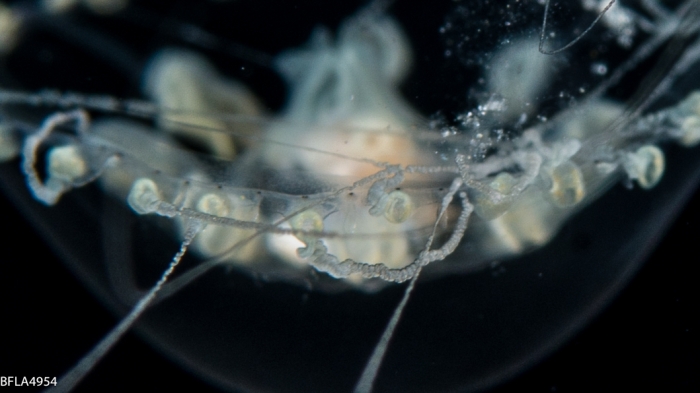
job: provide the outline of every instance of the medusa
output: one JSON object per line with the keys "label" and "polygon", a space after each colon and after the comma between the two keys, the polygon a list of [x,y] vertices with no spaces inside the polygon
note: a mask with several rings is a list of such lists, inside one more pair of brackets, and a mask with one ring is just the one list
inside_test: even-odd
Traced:
{"label": "medusa", "polygon": [[[579,307],[582,307],[595,299],[599,300],[606,296],[587,298],[580,303],[575,303],[575,300],[565,296],[568,290],[568,294],[574,298],[582,295],[571,288],[562,288],[568,285],[564,279],[568,276],[574,275],[571,270],[562,269],[556,265],[546,268],[547,265],[537,265],[537,260],[542,260],[551,262],[565,259],[574,266],[576,266],[576,257],[572,253],[571,249],[568,249],[560,243],[555,242],[552,244],[559,244],[559,247],[554,249],[554,254],[532,254],[519,262],[505,265],[506,272],[501,272],[501,268],[497,266],[489,270],[482,270],[481,276],[478,272],[468,276],[458,276],[459,280],[452,276],[445,278],[439,283],[434,285],[433,290],[438,286],[442,286],[450,282],[454,283],[451,289],[441,293],[433,292],[432,296],[429,294],[430,290],[426,289],[424,301],[431,305],[425,307],[434,307],[438,304],[442,304],[445,317],[450,317],[440,321],[441,323],[432,322],[443,327],[450,325],[449,320],[455,320],[455,315],[460,315],[467,320],[464,326],[474,326],[473,330],[467,329],[467,333],[456,341],[463,343],[467,346],[459,348],[459,353],[453,353],[454,358],[463,360],[469,358],[476,359],[471,362],[461,363],[455,368],[464,367],[468,363],[469,369],[473,371],[475,376],[471,382],[466,382],[466,384],[472,384],[477,385],[480,383],[487,384],[490,377],[499,379],[508,374],[507,370],[500,369],[499,367],[508,368],[508,349],[520,347],[521,352],[518,356],[523,356],[522,352],[530,355],[528,358],[537,357],[538,350],[544,350],[548,347],[543,344],[542,337],[531,338],[534,336],[545,336],[544,342],[550,343],[558,340],[567,335],[567,330],[563,326],[568,324],[558,324],[548,321],[554,325],[549,331],[538,331],[539,328],[547,323],[543,321],[531,323],[528,328],[534,330],[526,332],[515,327],[516,325],[508,324],[509,318],[516,318],[517,313],[512,310],[509,311],[507,298],[497,299],[499,295],[509,291],[518,294],[522,297],[522,293],[527,293],[540,300],[552,298],[551,294],[556,294],[560,299],[561,305],[580,312]],[[365,329],[371,329],[371,327],[363,326],[368,324],[366,320],[375,320],[374,331],[380,330],[386,319],[388,314],[381,312],[386,309],[382,308],[381,301],[376,297],[352,292],[339,295],[328,295],[320,294],[312,289],[320,288],[321,284],[315,283],[311,284],[311,289],[296,289],[290,288],[284,284],[262,284],[262,290],[251,289],[250,283],[245,284],[246,280],[239,277],[233,271],[224,276],[229,284],[234,283],[239,284],[238,289],[252,290],[247,295],[236,292],[237,296],[230,296],[232,301],[236,303],[245,303],[246,307],[242,310],[236,312],[224,305],[218,301],[205,301],[204,298],[197,295],[192,295],[193,302],[197,302],[196,308],[204,310],[205,304],[214,305],[216,309],[225,309],[230,318],[238,319],[243,315],[252,319],[248,319],[248,327],[253,326],[259,327],[266,321],[267,329],[273,328],[278,324],[290,323],[290,327],[288,332],[288,336],[282,336],[276,341],[271,340],[264,334],[258,337],[259,342],[266,342],[269,346],[273,347],[278,351],[282,348],[290,348],[289,352],[295,356],[301,356],[304,360],[305,370],[301,370],[306,379],[298,383],[300,385],[291,385],[289,389],[296,389],[301,390],[305,387],[312,386],[325,386],[317,378],[313,376],[312,370],[316,369],[318,362],[338,364],[339,369],[345,369],[346,365],[354,363],[350,360],[354,355],[357,359],[366,358],[366,352],[364,356],[358,354],[346,353],[347,349],[344,345],[335,343],[336,339],[330,344],[317,340],[318,336],[322,336],[329,326],[336,327],[333,331],[343,332],[341,337],[346,337],[349,333],[353,337],[361,342],[368,341],[364,348],[367,350],[373,345],[373,340],[366,338],[370,336]],[[546,98],[550,98],[553,102],[551,107],[540,105],[534,109],[535,113],[531,113],[527,108],[519,108],[519,111],[511,113],[507,109],[504,114],[497,111],[474,119],[469,118],[464,111],[470,105],[468,100],[472,100],[473,103],[486,105],[490,108],[497,107],[503,98],[495,97],[494,101],[489,99],[491,97],[483,97],[484,92],[477,88],[463,100],[455,97],[464,97],[464,91],[451,95],[445,102],[441,102],[441,108],[446,114],[442,116],[436,115],[433,119],[438,125],[435,126],[438,132],[445,131],[463,137],[474,130],[475,120],[485,123],[492,124],[494,130],[500,129],[507,134],[519,135],[536,119],[541,122],[546,118],[555,116],[557,111],[562,110],[563,103],[568,103],[572,101],[569,95],[572,87],[565,84],[557,86],[565,88],[563,97],[559,97],[559,91],[554,92],[524,93],[525,97],[540,94]],[[479,72],[474,71],[471,75],[468,71],[461,71],[464,85],[469,86],[473,83],[477,86],[479,85],[479,78],[485,75],[499,75],[496,73],[482,72],[481,67],[486,68],[490,66],[496,68],[497,60],[500,56],[505,56],[509,63],[516,64],[517,54],[509,54],[508,50],[509,46],[505,43],[503,51],[487,47],[475,48],[470,49],[463,53],[458,52],[462,50],[458,45],[466,40],[467,33],[460,41],[450,35],[455,31],[447,27],[447,23],[454,24],[459,22],[461,18],[467,18],[463,22],[471,21],[469,14],[464,15],[464,10],[457,9],[455,10],[445,10],[444,13],[439,15],[439,22],[432,27],[439,26],[445,27],[444,41],[443,45],[448,48],[440,51],[439,59],[444,61],[444,56],[448,56],[447,51],[450,51],[450,56],[459,57],[454,61],[457,63],[468,63],[473,60],[477,62],[476,67]],[[498,348],[500,352],[495,352],[488,356],[479,353],[473,347],[471,352],[465,349],[479,340],[469,335],[478,335],[478,331],[489,331],[488,324],[483,322],[479,323],[480,318],[489,321],[500,330],[508,330],[508,327],[517,331],[516,333],[505,334],[518,341],[511,341],[495,342],[496,346],[490,349]],[[278,377],[280,381],[284,381],[285,375],[298,372],[299,370],[288,368],[289,363],[282,362],[275,367],[270,363],[264,359],[258,359],[258,363],[253,362],[250,364],[236,364],[234,358],[235,370],[245,376],[246,371],[246,367],[254,369],[262,364],[268,367],[269,373]],[[183,346],[196,346],[195,351],[203,352],[208,351],[213,352],[214,345],[201,342],[199,339],[208,335],[212,331],[200,330],[195,332],[190,331],[186,334],[187,340],[180,340],[176,343],[168,343],[167,348],[178,348],[178,345]],[[401,358],[414,360],[418,363],[427,362],[428,366],[427,375],[436,375],[437,372],[435,368],[443,367],[445,363],[439,364],[429,360],[430,356],[424,352],[416,353],[412,351],[417,351],[418,347],[414,346],[406,346],[403,351],[409,351],[410,355],[402,355],[402,352],[397,353],[395,359]],[[581,69],[588,71],[593,64],[589,61],[582,62],[577,65],[575,61],[564,59],[559,59],[560,64],[551,64],[542,68],[547,72],[544,75],[549,79],[554,79],[554,75],[556,75],[557,67],[576,70],[582,73]],[[617,45],[622,45],[617,41],[628,42],[625,40],[621,40],[619,35],[609,33],[609,29],[598,33],[603,35],[603,39],[601,35],[593,36],[598,40],[591,41],[597,45],[607,46],[607,50],[611,51],[611,48],[617,48]],[[288,299],[287,302],[298,306],[298,303],[303,302],[299,300],[304,298],[305,294],[315,306],[301,309],[301,314],[292,313],[292,316],[283,309],[289,305],[283,301],[279,301],[271,300],[268,304],[267,299],[274,299],[279,297]],[[608,261],[611,253],[611,246],[603,246],[597,240],[592,242],[597,246],[592,248],[602,247],[606,255],[602,256],[597,255],[594,257],[579,250],[581,254],[579,257],[583,260],[589,260],[598,258],[602,261]],[[332,379],[341,386],[352,385],[353,381],[356,377],[349,372],[347,374],[343,373],[331,373],[328,379]],[[454,112],[463,115],[460,120],[464,125],[464,130],[451,124],[439,124],[442,122],[452,123],[452,113],[448,112],[450,109],[450,105],[460,106]],[[486,155],[493,154],[488,151],[490,147],[478,143],[472,151],[469,147],[460,147],[463,152],[476,155],[482,154]],[[126,238],[127,241],[118,245],[123,248],[125,243],[136,242],[134,248],[141,250],[152,250],[155,243],[138,243],[139,239],[134,239],[135,235]],[[426,387],[433,383],[439,387],[441,383],[447,385],[455,383],[459,386],[465,385],[464,381],[452,381],[448,378],[440,379],[440,382],[436,382],[426,377],[420,386]],[[485,14],[491,17],[507,18],[485,4],[480,5],[481,8],[476,7],[476,12]],[[601,67],[595,68],[597,73],[582,74],[591,79],[590,83],[593,87],[598,81],[606,79],[600,74]],[[362,322],[358,326],[363,328],[355,330],[353,334],[347,332],[348,330],[341,329],[340,326],[354,321],[353,325],[358,322],[358,318]],[[206,374],[216,374],[215,367],[207,364],[205,360],[200,360],[205,363],[198,364],[201,370]],[[497,90],[498,95],[504,96],[507,91],[497,87],[497,82],[492,82],[488,81],[483,83],[489,84],[488,90]],[[408,337],[407,342],[413,342],[421,335],[416,333],[426,329],[424,325],[418,324],[414,326],[413,334],[418,334],[412,338]],[[440,331],[440,326],[430,328],[436,337],[450,336],[454,336],[454,331],[449,334]],[[256,315],[260,317],[259,313],[260,307],[255,307],[255,301],[260,301],[267,311],[262,320],[257,320]],[[597,66],[603,65],[612,69],[616,66],[615,61],[622,62],[623,60],[606,57],[610,62],[606,64],[596,62]],[[630,234],[627,238],[621,234],[617,234],[628,240],[622,242],[618,239],[610,238],[611,244],[616,244],[630,242],[635,243]],[[185,318],[182,311],[163,311],[167,318],[168,314],[172,318],[173,314],[177,318]],[[386,295],[386,293],[391,293],[392,289],[388,289],[384,293],[384,298],[387,303],[396,303],[396,292],[394,292],[394,298],[388,299],[392,295]],[[99,215],[112,225],[116,226],[116,220],[118,216],[105,216],[104,213]],[[640,30],[637,34],[639,39],[633,45],[633,49],[638,47],[640,41],[645,43],[644,36],[644,32]],[[292,337],[300,331],[307,331],[308,335],[300,339],[295,343]],[[262,278],[254,279],[253,282],[261,283],[274,282],[273,278],[263,276]],[[453,146],[448,143],[447,148],[439,145],[436,149],[450,157],[449,148]],[[542,301],[536,302],[541,306],[548,308],[551,313],[555,307],[548,302],[552,301],[547,299],[547,303]],[[521,129],[517,129],[517,125],[521,113],[526,113],[526,118],[525,123],[521,125]],[[318,347],[328,347],[331,346],[335,355],[324,354]],[[607,284],[601,283],[602,287],[589,289],[594,293],[599,295],[606,292],[602,289]],[[329,324],[322,322],[330,315],[336,316],[338,322]],[[507,31],[504,34],[514,40],[522,37],[515,32]],[[571,224],[573,228],[585,228],[586,222],[575,221]],[[391,370],[404,369],[401,364],[394,363],[394,365],[389,365],[383,366]],[[526,104],[523,99],[517,97],[506,97],[510,103],[521,101],[522,104]],[[152,259],[160,259],[164,261],[168,260],[167,251],[162,254],[158,254]],[[463,293],[461,288],[469,288],[468,292],[463,295],[467,298],[455,298],[455,293]],[[436,351],[434,356],[445,358],[450,351]],[[308,325],[298,320],[303,316],[308,321],[321,321],[320,325],[316,323],[312,323]],[[539,289],[532,293],[532,287],[537,285],[527,279],[529,277],[539,282]],[[619,190],[618,197],[627,200],[629,194],[625,191]],[[541,15],[542,7],[537,7],[532,11],[532,15]],[[423,113],[433,114],[438,110],[434,108],[428,108],[423,111]],[[676,100],[670,100],[669,102],[679,102],[685,95],[679,92]],[[589,223],[589,228],[598,228],[604,221],[597,223]],[[615,105],[609,105],[611,106],[599,108],[601,112],[607,109],[617,110]],[[585,313],[580,314],[575,311],[572,313],[585,319],[591,314]],[[231,348],[227,356],[232,356],[240,352]],[[623,97],[632,93],[626,92],[621,88],[622,91],[616,93]],[[306,33],[294,47],[307,40]],[[542,273],[542,278],[549,277],[553,281],[544,281],[539,278],[539,273]],[[578,236],[574,233],[568,232],[569,240]],[[270,315],[280,318],[277,322],[265,319],[272,318]],[[308,178],[304,180],[306,186],[310,186],[313,184]],[[615,273],[608,271],[603,271],[607,274],[616,277],[619,272]],[[238,326],[235,330],[240,334],[246,330]],[[494,33],[484,38],[495,39],[498,35]],[[529,337],[536,343],[527,343],[528,333],[533,334]],[[480,366],[486,366],[481,376],[478,371]],[[523,46],[519,44],[513,44],[510,48],[522,48]],[[461,34],[465,32],[467,28],[463,26],[459,29]],[[635,257],[629,257],[628,262],[638,259],[639,255]],[[384,386],[394,386],[392,382],[386,381]],[[561,271],[563,275],[559,276],[554,275],[553,272]],[[212,326],[203,322],[199,325],[211,328]],[[308,349],[309,346],[320,351],[322,352],[315,352]],[[93,245],[100,243],[97,239],[89,243]],[[581,281],[584,275],[580,275],[576,277],[578,281]],[[157,334],[166,336],[171,333],[161,332]],[[433,101],[435,96],[430,96],[426,101]],[[562,317],[565,321],[568,318],[574,318],[570,315]],[[590,50],[592,45],[590,42],[585,50]],[[168,237],[164,236],[163,242],[167,244]],[[449,376],[450,372],[448,367],[444,372]],[[528,61],[526,58],[522,63],[528,66]],[[376,314],[372,313],[372,307],[376,307]],[[241,286],[236,277],[245,283]],[[302,173],[304,168],[302,163],[299,172]],[[506,76],[506,80],[513,81],[513,78]],[[611,34],[606,41],[605,33]],[[520,91],[528,91],[527,87],[520,89]],[[553,313],[553,319],[557,320],[556,313]],[[606,214],[599,214],[599,217],[604,218]],[[491,138],[496,137],[491,135],[486,135],[487,138]],[[587,243],[579,238],[577,242]],[[489,44],[497,47],[497,42]],[[566,124],[576,124],[574,120]],[[589,233],[596,231],[593,229],[588,229]],[[601,277],[591,277],[592,281]],[[354,362],[362,364],[362,359]],[[469,244],[465,243],[463,247],[468,248]],[[241,302],[240,299],[247,299],[247,302]],[[432,284],[427,284],[424,288],[428,288]],[[224,378],[220,375],[212,378]],[[269,334],[269,330],[264,330],[264,333]],[[585,85],[584,90],[591,89]],[[152,227],[146,227],[149,231],[153,229]],[[452,301],[446,301],[447,298],[452,298]],[[313,358],[318,357],[315,364]],[[582,27],[587,25],[582,21]],[[436,96],[445,93],[435,93]],[[494,362],[495,366],[488,362],[490,361]],[[660,104],[659,109],[665,107]],[[521,9],[517,12],[526,12]],[[648,34],[653,37],[652,33],[645,33]],[[73,219],[78,215],[72,215]],[[208,283],[206,284],[200,284],[206,287]],[[252,297],[259,300],[251,300]],[[572,304],[578,304],[578,306],[572,306]],[[504,340],[501,336],[498,340]],[[475,358],[475,354],[481,355]],[[577,84],[576,88],[582,87]],[[579,229],[579,231],[586,232],[582,229]],[[317,302],[324,303],[322,306]],[[537,315],[537,313],[529,314],[530,315]],[[528,306],[536,307],[533,304]],[[489,367],[496,367],[490,370]],[[542,19],[532,19],[539,21]],[[430,59],[435,62],[435,58]],[[649,66],[652,70],[654,66]],[[596,79],[598,77],[602,78],[600,80]],[[610,202],[614,206],[615,202]],[[395,287],[392,291],[397,291]],[[165,303],[162,307],[167,307]],[[498,310],[494,315],[494,310]],[[217,315],[221,318],[221,313]],[[497,80],[500,78],[492,77]],[[535,83],[536,87],[540,84]],[[357,100],[361,99],[358,95]],[[330,305],[325,306],[326,302]],[[518,21],[517,18],[512,21]],[[578,34],[574,32],[573,36]],[[485,39],[480,41],[489,41]],[[693,42],[691,40],[685,43]],[[417,94],[418,94],[419,98],[422,93]],[[456,104],[455,101],[461,101]],[[605,263],[601,266],[607,266]],[[239,346],[243,344],[238,342]],[[606,275],[601,272],[602,276]],[[555,30],[560,32],[563,30]],[[406,96],[410,96],[409,92]],[[467,299],[471,299],[472,303]],[[226,330],[222,327],[218,328]],[[317,355],[320,353],[325,355]],[[451,225],[448,222],[447,226]],[[612,285],[608,282],[607,285]],[[330,303],[334,304],[331,307]],[[158,322],[155,322],[157,327]],[[580,247],[585,249],[587,247]],[[192,359],[191,357],[185,359]],[[267,274],[272,275],[272,273]],[[547,284],[542,283],[547,282]]]}

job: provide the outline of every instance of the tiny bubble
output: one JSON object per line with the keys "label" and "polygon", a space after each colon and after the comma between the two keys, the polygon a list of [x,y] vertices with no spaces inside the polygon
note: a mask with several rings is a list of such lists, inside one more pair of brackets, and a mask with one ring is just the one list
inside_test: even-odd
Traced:
{"label": "tiny bubble", "polygon": [[591,65],[591,71],[593,74],[602,76],[607,74],[608,70],[607,66],[603,63],[595,63]]}

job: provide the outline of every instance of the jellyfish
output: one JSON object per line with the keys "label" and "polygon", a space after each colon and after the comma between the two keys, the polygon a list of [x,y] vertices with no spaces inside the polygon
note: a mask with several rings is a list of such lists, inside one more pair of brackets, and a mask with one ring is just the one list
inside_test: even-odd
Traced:
{"label": "jellyfish", "polygon": [[[454,251],[420,277],[383,362],[373,391],[482,390],[503,382],[542,359],[590,321],[634,273],[673,214],[692,189],[694,149],[677,146],[682,125],[658,121],[670,111],[683,111],[692,96],[697,19],[692,1],[665,5],[649,2],[621,2],[603,14],[608,2],[582,2],[570,8],[553,3],[547,15],[542,3],[476,2],[469,7],[445,3],[429,13],[399,2],[375,15],[390,15],[388,25],[356,23],[361,4],[335,9],[317,30],[318,20],[305,22],[312,5],[294,11],[276,3],[281,18],[275,20],[264,7],[223,4],[130,7],[106,18],[80,8],[61,15],[32,15],[47,25],[26,25],[26,32],[45,47],[21,42],[7,57],[8,78],[36,98],[47,88],[84,93],[84,97],[142,97],[166,108],[176,105],[150,96],[142,76],[170,55],[178,58],[175,64],[210,62],[263,103],[260,113],[237,110],[233,123],[238,127],[264,125],[264,137],[247,130],[231,147],[196,132],[227,120],[203,109],[184,120],[155,111],[130,128],[174,129],[168,136],[205,161],[203,173],[179,174],[197,184],[219,184],[226,189],[265,190],[263,178],[272,177],[284,196],[276,199],[293,206],[317,196],[332,207],[273,228],[250,250],[242,250],[147,310],[136,330],[166,355],[220,387],[249,391],[351,391],[403,292],[401,285],[352,277],[329,277],[326,273],[297,266],[310,258],[300,251],[319,235],[318,221],[341,215],[339,243],[328,235],[326,256],[348,252],[352,258],[370,257],[377,244],[372,238],[342,234],[368,221],[385,235],[390,221],[405,221],[402,211],[410,211],[405,237],[388,236],[389,252],[378,251],[382,262],[411,249],[429,226],[410,207],[445,211],[446,219],[438,220],[437,243],[443,243],[455,230],[465,198],[455,194],[452,202],[444,203],[453,179],[462,179],[463,166],[506,161],[507,152],[551,145],[536,138],[567,131],[554,157],[548,157],[543,199],[565,211],[597,189],[578,181],[584,174],[580,161],[569,161],[579,150],[607,145],[624,151],[622,162],[599,159],[598,170],[624,174],[600,189],[600,196],[563,218],[549,217],[537,233],[536,220],[519,229],[529,208],[510,224],[473,224],[479,242],[470,241],[469,232]],[[123,313],[129,292],[119,292],[120,267],[138,260],[148,287],[177,250],[183,222],[136,214],[124,205],[130,188],[119,188],[119,175],[62,193],[55,207],[43,207],[27,194],[22,198],[39,211],[28,215],[49,236],[62,236],[59,252],[107,305]],[[367,69],[345,81],[328,54],[377,31],[395,29],[387,47],[414,51],[413,71],[402,90],[381,91],[383,100],[371,101],[361,94],[406,75],[408,65],[385,58],[382,77],[363,90],[354,85]],[[396,146],[374,156],[370,173],[358,172],[303,147],[327,136],[312,127],[347,107],[333,104],[342,99],[357,103],[349,108],[371,114],[345,126],[347,147],[328,147],[322,152],[364,157],[350,149],[364,129],[377,130],[380,121],[393,125],[376,133]],[[79,97],[71,108],[41,108],[28,102],[3,108],[6,120],[39,122],[76,107],[89,109],[91,127],[113,130],[138,116],[137,109],[115,124],[118,110],[100,112]],[[373,181],[348,191],[340,205],[327,195],[385,169],[380,162],[423,168],[452,167],[442,172],[419,169],[413,180],[390,186]],[[534,162],[515,158],[486,176],[490,189],[506,195]],[[467,197],[484,223],[494,222],[511,208],[489,199],[494,192],[474,184]],[[284,105],[284,81],[306,73],[309,79],[328,72],[339,75],[308,97],[303,90],[314,84],[290,85]],[[195,246],[183,275],[230,248],[207,253],[206,245]],[[376,183],[388,187],[369,203],[382,214],[366,214],[366,202],[350,203],[352,191],[367,196]],[[70,301],[54,316],[54,324],[65,323],[81,333],[86,316],[69,317]],[[230,173],[249,178],[243,185],[211,179],[223,175],[221,161],[240,165]],[[260,216],[276,218],[287,213],[268,191]],[[655,90],[682,61],[691,62],[667,89]],[[39,177],[48,178],[41,166],[51,162],[45,150],[37,149]],[[576,146],[580,132],[601,132],[593,142]],[[272,257],[283,266],[272,269],[247,264]],[[205,194],[192,197],[215,209],[219,200]],[[92,345],[88,343],[74,352],[58,374]],[[21,176],[19,184],[8,183],[11,195],[28,188]],[[577,44],[555,55],[540,55],[578,39]],[[76,49],[69,37],[91,33]],[[119,63],[101,48],[119,49]],[[224,28],[208,22],[226,14]],[[666,160],[663,176],[658,170],[659,153]],[[46,63],[51,71],[22,69]],[[673,44],[683,49],[664,52],[661,44]],[[661,74],[655,60],[669,57]],[[236,41],[220,40],[200,26]],[[46,298],[54,295],[43,288],[33,291]],[[279,31],[287,32],[289,43],[281,44]],[[33,280],[53,270],[36,269]],[[248,49],[267,47],[274,56]],[[68,136],[80,132],[68,121]],[[21,70],[31,77],[11,80]],[[315,106],[304,105],[304,98],[317,99]],[[290,175],[300,189],[283,182]],[[639,160],[647,163],[642,171],[634,171]],[[249,228],[234,226],[234,237]],[[81,52],[92,52],[94,57],[75,58]],[[561,383],[555,378],[545,386],[555,388]],[[377,179],[388,182],[399,171]],[[251,158],[249,153],[274,145]],[[33,341],[43,333],[32,329]],[[354,89],[360,93],[333,96]],[[373,47],[361,54],[371,58]],[[241,31],[226,32],[232,24]],[[132,375],[121,376],[133,385]]]}

